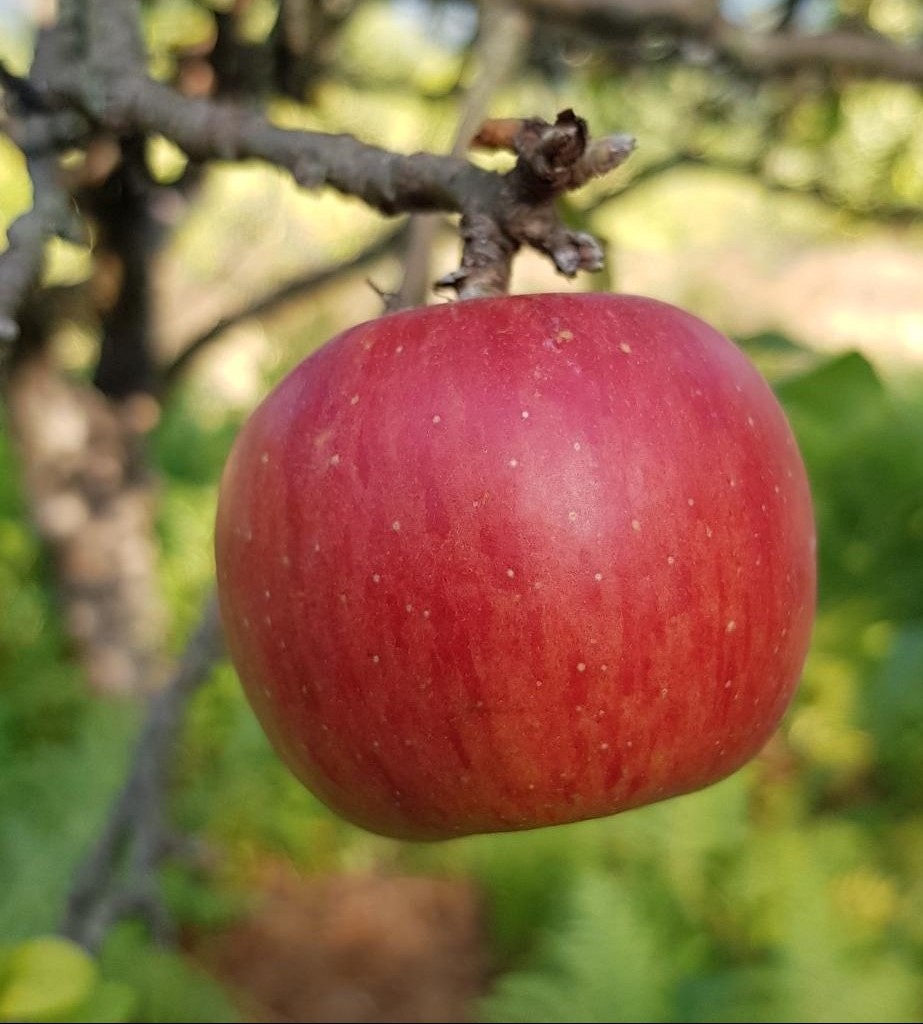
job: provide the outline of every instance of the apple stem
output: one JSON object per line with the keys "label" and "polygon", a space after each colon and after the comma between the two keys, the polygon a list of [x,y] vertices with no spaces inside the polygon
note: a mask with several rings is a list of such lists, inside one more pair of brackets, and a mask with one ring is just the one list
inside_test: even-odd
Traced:
{"label": "apple stem", "polygon": [[572,278],[581,270],[596,271],[603,266],[604,254],[600,243],[590,234],[569,230],[561,220],[555,202],[566,191],[579,187],[595,176],[606,174],[625,161],[636,147],[633,136],[618,134],[591,141],[586,122],[569,109],[560,112],[553,124],[539,118],[487,120],[475,137],[475,143],[493,148],[510,148],[518,155],[515,168],[499,178],[497,188],[480,190],[463,209],[460,229],[463,245],[461,267],[438,280],[436,287],[454,289],[460,299],[502,295],[509,291],[512,260],[521,246],[527,245],[550,257],[559,273]]}

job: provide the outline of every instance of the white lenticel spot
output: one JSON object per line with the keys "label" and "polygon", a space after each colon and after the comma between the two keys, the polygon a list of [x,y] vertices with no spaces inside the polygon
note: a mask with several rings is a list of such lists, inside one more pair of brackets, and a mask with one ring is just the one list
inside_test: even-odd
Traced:
{"label": "white lenticel spot", "polygon": [[671,555],[667,557],[667,564],[671,566],[675,564],[675,557]]}
{"label": "white lenticel spot", "polygon": [[521,418],[525,420],[529,418],[529,414],[528,410],[522,410],[521,414]]}
{"label": "white lenticel spot", "polygon": [[410,602],[405,605],[405,611],[409,613],[413,612],[413,606]]}
{"label": "white lenticel spot", "polygon": [[359,401],[359,394],[358,393],[351,395],[350,404],[355,406]]}
{"label": "white lenticel spot", "polygon": [[319,541],[318,543],[315,543],[313,549],[315,553],[316,553],[320,552],[321,548]]}
{"label": "white lenticel spot", "polygon": [[511,458],[508,463],[509,467],[515,468],[520,464],[516,458]]}
{"label": "white lenticel spot", "polygon": [[602,573],[598,572],[594,575],[594,580],[598,582],[602,581],[603,577]]}
{"label": "white lenticel spot", "polygon": [[441,416],[437,414],[432,417],[432,422],[435,424],[439,424],[441,421]]}
{"label": "white lenticel spot", "polygon": [[620,351],[626,354],[630,354],[632,351],[631,346],[626,342],[621,342],[619,346]]}
{"label": "white lenticel spot", "polygon": [[568,517],[569,521],[573,522],[577,520],[579,514],[574,510],[568,511]]}
{"label": "white lenticel spot", "polygon": [[394,520],[391,525],[393,532],[400,532],[401,524],[399,520]]}
{"label": "white lenticel spot", "polygon": [[755,426],[755,422],[752,416],[748,416],[747,418],[747,422],[750,427],[754,427]]}
{"label": "white lenticel spot", "polygon": [[660,696],[665,699],[668,695],[669,691],[667,687],[663,687],[660,692]]}
{"label": "white lenticel spot", "polygon": [[600,669],[603,673],[608,671],[608,664],[604,663],[600,665]]}
{"label": "white lenticel spot", "polygon": [[609,744],[605,742],[604,742],[600,744],[599,748],[601,751],[605,751],[609,749]]}
{"label": "white lenticel spot", "polygon": [[581,662],[579,662],[576,667],[578,672],[585,672],[586,668],[587,667],[585,663]]}
{"label": "white lenticel spot", "polygon": [[402,345],[398,345],[395,350],[396,355],[397,354],[401,354],[404,350],[404,346]]}
{"label": "white lenticel spot", "polygon": [[281,562],[283,566],[288,567],[291,565],[291,559],[286,555],[281,556]]}
{"label": "white lenticel spot", "polygon": [[575,441],[573,444],[573,450],[579,452],[581,449],[581,445],[579,441]]}
{"label": "white lenticel spot", "polygon": [[335,453],[330,457],[329,464],[332,466],[336,466],[340,464],[340,455]]}
{"label": "white lenticel spot", "polygon": [[724,686],[725,689],[730,689],[732,686],[732,680],[729,679],[725,681]]}
{"label": "white lenticel spot", "polygon": [[268,601],[271,597],[271,593],[269,589],[265,589],[264,592],[264,598]]}
{"label": "white lenticel spot", "polygon": [[507,568],[506,573],[506,574],[509,578],[513,578],[515,576],[515,572],[513,568]]}
{"label": "white lenticel spot", "polygon": [[693,507],[695,503],[694,499],[690,497],[690,498],[687,499],[687,504],[689,507]]}
{"label": "white lenticel spot", "polygon": [[633,531],[638,532],[641,530],[641,525],[638,519],[632,519],[631,524]]}
{"label": "white lenticel spot", "polygon": [[261,463],[266,464],[269,462],[269,456],[268,452],[263,452],[260,457]]}
{"label": "white lenticel spot", "polygon": [[371,659],[374,664],[378,664],[380,661],[380,657],[378,654],[374,654]]}
{"label": "white lenticel spot", "polygon": [[373,582],[377,584],[380,583],[381,578],[380,574],[376,573],[374,573],[371,578]]}
{"label": "white lenticel spot", "polygon": [[431,614],[429,609],[424,609],[422,613],[423,618],[425,619],[429,619]]}
{"label": "white lenticel spot", "polygon": [[725,632],[729,634],[734,632],[737,628],[737,624],[735,620],[729,620],[726,625]]}

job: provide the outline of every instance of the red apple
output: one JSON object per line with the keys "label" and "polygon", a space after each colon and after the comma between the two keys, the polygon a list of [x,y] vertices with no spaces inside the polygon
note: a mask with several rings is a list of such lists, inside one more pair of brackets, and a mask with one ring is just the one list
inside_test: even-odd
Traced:
{"label": "red apple", "polygon": [[662,302],[631,296],[545,294],[466,301],[389,315],[347,330],[298,366],[264,401],[240,433],[223,477],[217,520],[217,580],[229,648],[253,707],[282,758],[315,794],[345,817],[381,834],[420,839],[535,827],[605,815],[703,787],[733,772],[761,749],[791,700],[808,646],[815,599],[815,533],[806,474],[789,427],[767,384],[733,344],[700,319]]}

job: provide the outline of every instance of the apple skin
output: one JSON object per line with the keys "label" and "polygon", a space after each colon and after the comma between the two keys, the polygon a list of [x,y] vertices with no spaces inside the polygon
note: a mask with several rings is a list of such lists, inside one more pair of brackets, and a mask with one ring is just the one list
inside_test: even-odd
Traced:
{"label": "apple skin", "polygon": [[216,541],[219,598],[229,649],[253,707],[279,754],[310,790],[344,817],[378,833],[417,840],[530,828],[607,815],[706,786],[732,773],[760,750],[790,703],[806,656],[815,606],[815,530],[806,472],[784,414],[764,380],[731,341],[691,314],[649,298],[597,294],[544,294],[472,300],[394,314],[348,329],[301,363],[262,403],[240,432],[220,488]]}

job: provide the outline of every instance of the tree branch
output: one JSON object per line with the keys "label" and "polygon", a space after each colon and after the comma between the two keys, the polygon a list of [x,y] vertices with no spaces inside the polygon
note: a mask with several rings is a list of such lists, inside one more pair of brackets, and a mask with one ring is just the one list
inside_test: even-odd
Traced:
{"label": "tree branch", "polygon": [[790,29],[774,33],[755,33],[739,29],[725,22],[717,22],[709,36],[718,53],[739,66],[746,72],[762,76],[773,76],[802,70],[831,71],[857,77],[888,79],[918,84],[923,83],[923,47],[902,45],[879,34],[855,29],[841,29],[813,35]]}
{"label": "tree branch", "polygon": [[96,845],[78,871],[71,890],[60,932],[91,951],[97,950],[111,924],[136,912],[146,917],[156,939],[168,940],[173,926],[161,899],[155,872],[171,843],[166,810],[170,771],[186,706],[225,652],[216,598],[212,593],[207,600],[199,624],[192,635],[169,683],[150,700],[147,715],[133,752],[123,788],[114,801],[110,814]]}
{"label": "tree branch", "polygon": [[717,0],[516,0],[522,8],[546,20],[579,28],[613,44],[632,44],[652,30],[674,36],[676,52],[682,53],[685,44],[693,43],[711,49],[715,56],[735,65],[746,73],[766,77],[802,70],[838,72],[858,77],[879,78],[923,84],[923,46],[905,46],[870,29],[849,27],[809,35],[790,27],[774,32],[759,32],[735,25],[720,15]]}
{"label": "tree branch", "polygon": [[[359,141],[351,136],[288,130],[274,125],[258,113],[200,98],[187,98],[144,74],[135,58],[139,49],[138,0],[86,0],[88,43],[84,57],[91,74],[79,64],[60,68],[41,82],[42,97],[50,105],[70,103],[101,127],[118,135],[162,133],[197,161],[259,159],[289,170],[297,182],[306,187],[329,186],[389,215],[401,212],[442,211],[462,214],[462,234],[466,247],[461,270],[451,281],[463,298],[506,291],[511,257],[523,243],[552,254],[560,253],[566,232],[553,209],[554,199],[564,191],[582,185],[590,174],[602,174],[626,157],[628,150],[610,150],[610,159],[580,163],[588,146],[584,124],[579,140],[567,147],[558,145],[580,119],[571,118],[570,126],[534,121],[535,130],[548,136],[540,145],[522,147],[515,170],[504,175],[484,170],[458,157],[419,153],[404,156]],[[583,238],[570,248],[578,257],[555,258],[556,267],[567,276],[598,263],[602,249],[586,263],[587,246]],[[554,178],[547,177],[550,155],[557,167]],[[528,207],[539,215],[526,217]]]}
{"label": "tree branch", "polygon": [[7,230],[8,247],[0,256],[0,343],[10,344],[19,336],[18,314],[40,278],[44,263],[44,249],[47,239],[63,230],[71,214],[68,198],[58,184],[55,158],[46,155],[28,161],[34,195],[33,208],[15,220]]}
{"label": "tree branch", "polygon": [[[45,242],[56,233],[71,237],[79,233],[70,199],[60,182],[56,157],[56,146],[69,138],[69,133],[80,129],[80,119],[45,108],[40,92],[33,82],[14,77],[4,66],[1,76],[8,106],[16,107],[16,116],[5,126],[8,133],[24,152],[33,188],[33,207],[10,224],[7,233],[8,248],[0,255],[0,345],[7,346],[19,336],[18,318],[20,311],[40,278],[44,263]],[[44,31],[39,35],[34,62],[34,75],[44,75],[59,57],[63,44],[61,36],[52,31]],[[5,353],[0,348],[0,365],[6,362]]]}
{"label": "tree branch", "polygon": [[286,282],[252,302],[225,316],[197,336],[187,341],[173,361],[165,367],[161,374],[164,386],[170,388],[185,371],[193,360],[209,345],[226,331],[247,320],[271,313],[288,301],[305,298],[346,274],[370,266],[393,249],[407,234],[406,226],[402,225],[399,229],[386,235],[348,261],[318,270]]}

